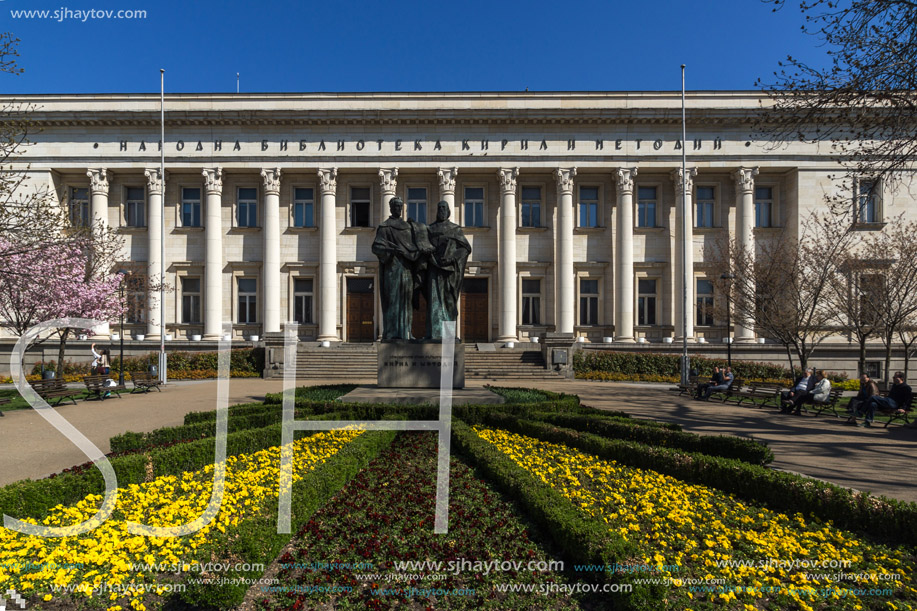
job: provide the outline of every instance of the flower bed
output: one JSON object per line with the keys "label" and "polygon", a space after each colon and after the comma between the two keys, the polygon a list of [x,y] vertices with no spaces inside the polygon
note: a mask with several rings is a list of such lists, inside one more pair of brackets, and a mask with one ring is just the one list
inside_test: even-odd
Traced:
{"label": "flower bed", "polygon": [[[503,452],[517,465],[558,490],[584,512],[606,522],[610,531],[637,545],[640,554],[633,562],[650,567],[655,578],[675,580],[668,599],[669,608],[695,608],[702,602],[721,608],[789,608],[858,609],[862,608],[911,609],[917,600],[914,580],[917,562],[912,552],[869,543],[852,534],[814,520],[807,521],[801,514],[790,516],[741,503],[733,497],[715,489],[691,484],[651,471],[619,465],[567,447],[503,431],[476,427],[477,434]],[[707,580],[725,578],[721,591],[708,592],[683,586],[692,579]],[[788,565],[795,561],[816,562],[851,561],[844,569],[818,569]],[[856,592],[889,587],[894,590],[891,596],[869,596]],[[898,574],[901,581],[882,581],[880,576]],[[840,571],[848,575],[844,580],[834,579]]]}
{"label": "flower bed", "polygon": [[[279,586],[274,594],[259,601],[257,607],[264,610],[334,608],[378,609],[423,608],[450,609],[547,609],[576,607],[575,601],[562,593],[547,597],[534,592],[499,592],[493,588],[499,584],[565,583],[564,577],[556,572],[521,571],[496,571],[448,570],[446,563],[463,559],[469,562],[498,560],[545,561],[548,557],[531,538],[513,508],[457,458],[451,459],[449,534],[433,534],[437,440],[434,434],[413,432],[400,434],[397,440],[313,517],[300,532],[291,551],[280,558]],[[431,567],[397,568],[394,562],[444,562],[440,570]],[[422,592],[434,589],[449,591],[449,595]],[[323,568],[320,563],[338,563],[340,568]],[[323,592],[305,592],[312,587],[327,589]]]}
{"label": "flower bed", "polygon": [[[198,550],[213,547],[214,541],[231,537],[238,538],[241,524],[262,512],[276,510],[278,471],[280,447],[273,447],[262,451],[228,458],[225,493],[220,511],[215,520],[196,533],[185,537],[165,538],[128,535],[123,527],[129,520],[159,526],[176,526],[192,521],[202,514],[210,497],[214,466],[176,476],[162,476],[151,482],[119,489],[118,508],[108,521],[87,534],[62,538],[40,538],[0,528],[0,589],[14,588],[23,595],[45,598],[53,586],[74,588],[69,596],[76,600],[93,597],[93,587],[124,587],[131,583],[154,585],[174,581],[174,577],[137,567],[134,563],[179,565],[211,560],[211,554],[201,555]],[[295,443],[294,481],[300,481],[305,474],[333,455],[361,433],[357,431],[320,433]],[[86,520],[96,512],[102,497],[92,494],[72,507],[56,507],[42,523],[53,526],[65,526]],[[133,592],[125,603],[142,610],[144,597],[163,593],[164,588],[153,588],[151,592]],[[41,564],[36,567],[11,568],[25,559]],[[111,601],[120,597],[113,591]],[[71,567],[80,568],[56,568],[52,565]]]}

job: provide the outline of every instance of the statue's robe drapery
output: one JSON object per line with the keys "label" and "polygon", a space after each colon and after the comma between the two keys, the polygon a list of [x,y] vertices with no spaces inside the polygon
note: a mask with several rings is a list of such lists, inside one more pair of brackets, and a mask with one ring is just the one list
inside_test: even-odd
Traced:
{"label": "statue's robe drapery", "polygon": [[412,300],[415,284],[415,270],[420,253],[415,242],[412,226],[406,221],[396,218],[388,218],[378,227],[372,247],[372,251],[380,260],[380,290],[383,318],[383,340],[411,340]]}
{"label": "statue's robe drapery", "polygon": [[428,311],[426,332],[429,339],[442,339],[442,321],[457,321],[461,293],[467,260],[471,252],[471,247],[459,226],[447,220],[432,223],[428,229],[429,240],[434,249],[429,258],[427,265],[427,273],[426,294]]}

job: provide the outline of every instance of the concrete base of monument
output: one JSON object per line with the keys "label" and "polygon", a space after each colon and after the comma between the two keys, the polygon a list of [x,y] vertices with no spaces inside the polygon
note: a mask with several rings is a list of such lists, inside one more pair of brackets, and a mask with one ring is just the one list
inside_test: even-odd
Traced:
{"label": "concrete base of monument", "polygon": [[[428,388],[380,388],[376,386],[362,386],[340,398],[340,401],[348,403],[382,403],[415,405],[422,404],[440,405],[440,389]],[[452,405],[477,405],[500,404],[505,402],[504,398],[484,388],[475,388],[471,389],[457,389],[452,391]]]}
{"label": "concrete base of monument", "polygon": [[[378,344],[377,355],[377,383],[379,388],[439,389],[441,384],[443,344],[439,343],[382,342]],[[463,343],[455,343],[453,358],[453,374],[452,387],[456,389],[464,388],[465,376],[464,356],[465,352]]]}

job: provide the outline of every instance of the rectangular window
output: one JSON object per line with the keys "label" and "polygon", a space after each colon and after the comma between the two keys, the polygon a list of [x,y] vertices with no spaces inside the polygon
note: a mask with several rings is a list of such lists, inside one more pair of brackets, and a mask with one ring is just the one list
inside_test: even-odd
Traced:
{"label": "rectangular window", "polygon": [[182,188],[182,226],[187,227],[201,227],[201,188]]}
{"label": "rectangular window", "polygon": [[484,187],[466,187],[464,190],[464,225],[467,227],[481,227],[485,226],[484,213]]}
{"label": "rectangular window", "polygon": [[656,325],[657,279],[638,279],[638,325]]}
{"label": "rectangular window", "polygon": [[126,227],[145,227],[145,210],[146,206],[145,195],[145,188],[141,187],[127,187],[125,193],[124,215]]}
{"label": "rectangular window", "polygon": [[201,282],[200,278],[183,277],[181,280],[182,302],[182,323],[201,323]]}
{"label": "rectangular window", "polygon": [[638,187],[637,218],[637,227],[656,227],[657,187]]}
{"label": "rectangular window", "polygon": [[370,209],[371,203],[370,188],[366,187],[351,187],[350,212],[350,221],[351,227],[370,227]]}
{"label": "rectangular window", "polygon": [[257,227],[257,188],[239,188],[237,192],[237,221],[239,227]]}
{"label": "rectangular window", "polygon": [[257,322],[257,280],[250,278],[238,278],[238,323],[245,324],[249,324]]}
{"label": "rectangular window", "polygon": [[427,223],[427,189],[420,187],[416,188],[410,187],[407,190],[407,205],[408,219],[412,219],[419,223]]}
{"label": "rectangular window", "polygon": [[755,227],[772,227],[773,198],[773,187],[755,187]]}
{"label": "rectangular window", "polygon": [[881,317],[881,305],[884,301],[883,297],[885,292],[885,279],[883,275],[879,274],[860,274],[858,278],[858,286],[860,323],[866,325],[872,325],[879,324]]}
{"label": "rectangular window", "polygon": [[714,213],[715,193],[714,187],[704,186],[698,186],[696,190],[696,227],[701,228],[714,226],[713,217]]}
{"label": "rectangular window", "polygon": [[856,206],[856,218],[859,223],[874,223],[878,222],[878,183],[873,180],[859,180],[858,183]]}
{"label": "rectangular window", "polygon": [[541,187],[522,187],[522,193],[521,216],[521,227],[541,227]]}
{"label": "rectangular window", "polygon": [[294,188],[293,216],[293,227],[314,227],[314,190],[311,188]]}
{"label": "rectangular window", "polygon": [[147,296],[147,275],[140,273],[129,273],[125,279],[125,295],[126,303],[125,322],[131,324],[144,323],[146,320]]}
{"label": "rectangular window", "polygon": [[696,291],[696,324],[699,326],[712,326],[714,323],[713,315],[714,293],[714,287],[711,281],[704,279],[698,279]]}
{"label": "rectangular window", "polygon": [[294,320],[301,324],[313,324],[313,279],[297,278],[294,281]]}
{"label": "rectangular window", "polygon": [[580,325],[598,325],[598,311],[599,281],[595,279],[580,279]]}
{"label": "rectangular window", "polygon": [[580,199],[579,208],[579,227],[598,227],[598,207],[599,191],[598,187],[592,187],[582,186],[579,190]]}
{"label": "rectangular window", "polygon": [[540,302],[541,290],[540,279],[522,279],[522,325],[540,325]]}
{"label": "rectangular window", "polygon": [[90,225],[90,206],[88,189],[84,188],[71,188],[69,200],[69,217],[71,225],[75,227],[84,227]]}

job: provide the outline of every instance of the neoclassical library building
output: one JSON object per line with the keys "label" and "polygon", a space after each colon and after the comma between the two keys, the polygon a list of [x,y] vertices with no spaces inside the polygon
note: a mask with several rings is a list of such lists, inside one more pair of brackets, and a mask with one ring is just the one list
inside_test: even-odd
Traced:
{"label": "neoclassical library building", "polygon": [[[438,202],[445,200],[471,245],[459,315],[458,335],[467,342],[523,342],[554,332],[571,333],[587,342],[660,343],[687,335],[690,342],[722,342],[727,322],[714,315],[715,283],[704,254],[727,232],[744,245],[768,239],[783,231],[795,232],[808,209],[824,205],[824,195],[836,188],[828,175],[838,170],[827,144],[792,143],[775,147],[754,138],[753,123],[766,99],[758,92],[692,92],[687,95],[687,142],[682,141],[680,92],[503,93],[171,94],[165,97],[164,173],[160,173],[160,100],[158,94],[18,96],[15,100],[36,106],[32,118],[40,128],[13,168],[29,173],[30,188],[50,191],[76,224],[98,219],[124,234],[123,266],[129,273],[127,335],[158,341],[162,332],[176,338],[217,339],[224,320],[232,323],[235,337],[248,339],[282,330],[289,320],[297,322],[301,341],[372,342],[382,336],[377,259],[370,250],[377,225],[389,216],[389,200],[397,195],[405,202],[405,215],[421,223],[434,221]],[[907,192],[877,197],[866,212],[878,223],[913,204]],[[165,295],[165,321],[160,320],[159,293],[145,295],[143,278],[160,276],[171,288]],[[688,246],[683,256],[682,217],[684,182],[689,200]],[[733,324],[735,342],[756,343],[756,329]],[[692,308],[683,329],[681,297],[685,283]],[[424,334],[424,308],[413,318],[417,336]],[[686,147],[688,171],[682,172],[682,152]]]}

